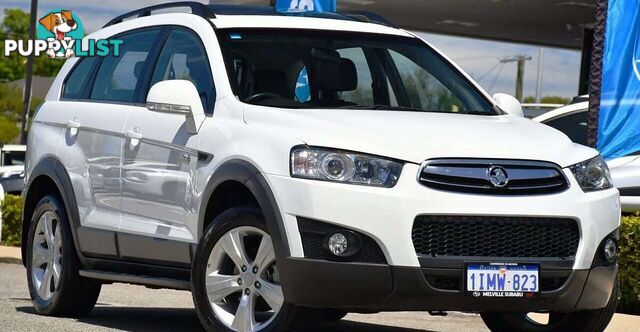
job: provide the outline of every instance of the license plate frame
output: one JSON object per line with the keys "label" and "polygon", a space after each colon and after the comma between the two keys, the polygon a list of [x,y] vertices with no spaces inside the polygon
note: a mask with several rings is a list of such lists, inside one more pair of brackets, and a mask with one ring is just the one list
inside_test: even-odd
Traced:
{"label": "license plate frame", "polygon": [[[478,298],[482,297],[497,298],[528,298],[540,295],[540,278],[541,270],[539,264],[529,263],[495,262],[466,262],[464,265],[464,276],[463,283],[464,291],[466,295]],[[511,282],[513,279],[509,280],[509,284],[505,278],[504,290],[497,289],[493,290],[480,290],[479,286],[474,288],[470,283],[470,268],[474,271],[498,271],[503,268],[506,269],[505,274],[511,271],[518,271],[522,268],[523,273],[527,275],[526,281],[530,285],[519,285],[518,290],[511,289],[507,289],[507,285],[512,288]],[[531,274],[535,276],[535,280],[531,280]],[[530,282],[535,282],[535,287],[530,287],[533,286]]]}

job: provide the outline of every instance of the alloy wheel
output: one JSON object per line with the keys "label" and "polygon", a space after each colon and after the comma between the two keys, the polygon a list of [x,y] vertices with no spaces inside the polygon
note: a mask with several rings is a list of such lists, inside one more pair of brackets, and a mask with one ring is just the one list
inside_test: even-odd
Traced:
{"label": "alloy wheel", "polygon": [[38,295],[41,299],[47,301],[51,299],[59,287],[62,269],[62,233],[59,216],[54,212],[48,211],[40,216],[35,232],[32,245],[32,258],[31,263],[32,279]]}
{"label": "alloy wheel", "polygon": [[257,227],[243,226],[231,230],[221,237],[212,250],[207,263],[205,282],[208,300],[215,315],[226,327],[234,331],[242,332],[259,331],[268,326],[277,316],[284,303],[284,299],[276,265],[272,239],[267,233]]}

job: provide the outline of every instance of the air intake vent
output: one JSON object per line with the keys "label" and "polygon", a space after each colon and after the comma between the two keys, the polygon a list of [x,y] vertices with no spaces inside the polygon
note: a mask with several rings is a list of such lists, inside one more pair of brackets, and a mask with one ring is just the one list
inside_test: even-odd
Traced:
{"label": "air intake vent", "polygon": [[471,216],[420,216],[415,219],[412,234],[412,239],[417,254],[421,256],[438,257],[443,256],[466,257],[478,257],[541,258],[545,257],[554,258],[575,258],[579,242],[579,232],[575,219],[511,217]]}

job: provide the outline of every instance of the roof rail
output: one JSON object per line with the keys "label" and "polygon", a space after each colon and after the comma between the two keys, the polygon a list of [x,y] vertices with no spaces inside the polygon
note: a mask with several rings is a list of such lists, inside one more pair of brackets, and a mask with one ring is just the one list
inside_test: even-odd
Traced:
{"label": "roof rail", "polygon": [[113,19],[102,27],[105,28],[122,22],[126,19],[150,16],[153,11],[175,8],[190,8],[192,14],[197,15],[206,19],[211,18],[215,18],[215,13],[210,7],[200,2],[188,1],[182,1],[180,2],[175,2],[156,5],[142,8],[119,16]]}
{"label": "roof rail", "polygon": [[394,25],[385,18],[375,13],[366,11],[344,11],[338,13],[343,15],[362,22],[366,22],[370,23],[379,24],[391,27],[397,27]]}

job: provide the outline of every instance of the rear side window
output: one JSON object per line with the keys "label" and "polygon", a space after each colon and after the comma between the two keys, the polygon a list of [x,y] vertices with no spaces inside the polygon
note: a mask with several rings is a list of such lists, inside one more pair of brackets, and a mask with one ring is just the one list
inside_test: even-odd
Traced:
{"label": "rear side window", "polygon": [[151,85],[161,81],[170,80],[190,80],[196,87],[206,113],[211,113],[211,107],[214,97],[214,88],[211,71],[209,65],[209,61],[203,46],[198,36],[192,32],[180,29],[171,32],[164,46],[159,58],[152,78]]}
{"label": "rear side window", "polygon": [[97,57],[86,57],[79,60],[79,62],[73,69],[73,70],[66,80],[65,86],[63,94],[63,98],[70,99],[81,99],[85,96],[83,95],[84,89],[88,84],[93,68],[96,63],[98,59]]}
{"label": "rear side window", "polygon": [[148,58],[156,42],[159,30],[149,30],[128,34],[119,38],[123,40],[119,57],[109,56],[104,58],[98,71],[91,95],[91,100],[98,100],[124,102],[134,102],[136,99],[136,89],[143,77]]}

